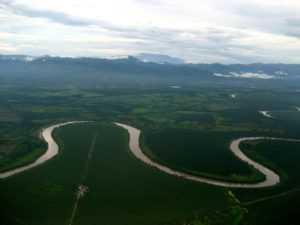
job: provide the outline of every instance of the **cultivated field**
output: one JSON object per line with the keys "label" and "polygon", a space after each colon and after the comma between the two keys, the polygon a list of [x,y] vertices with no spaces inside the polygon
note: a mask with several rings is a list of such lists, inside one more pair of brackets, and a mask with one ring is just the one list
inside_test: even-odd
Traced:
{"label": "cultivated field", "polygon": [[[12,83],[1,84],[0,129],[0,172],[32,162],[47,149],[44,143],[38,136],[40,129],[51,124],[75,120],[90,120],[96,122],[85,124],[73,124],[55,130],[54,135],[60,147],[59,155],[42,165],[23,173],[0,181],[0,210],[1,224],[69,224],[80,184],[89,188],[77,202],[72,224],[138,225],[179,224],[208,225],[225,224],[297,224],[299,204],[299,143],[270,141],[244,142],[241,147],[246,154],[280,174],[282,182],[277,186],[253,190],[229,189],[185,180],[181,178],[170,176],[142,163],[131,154],[128,148],[128,135],[124,130],[116,126],[111,122],[120,122],[136,127],[142,131],[141,145],[144,152],[152,159],[176,169],[193,174],[230,181],[254,182],[263,179],[262,175],[232,155],[228,148],[231,141],[242,136],[263,136],[300,138],[299,108],[300,102],[300,93],[289,86],[279,88],[275,86],[266,89],[259,86],[215,85],[184,86],[176,89],[166,86],[143,85],[126,87],[114,86],[80,86],[76,84],[49,86],[21,82],[16,84]],[[268,118],[261,114],[262,109],[267,111],[276,118]]]}

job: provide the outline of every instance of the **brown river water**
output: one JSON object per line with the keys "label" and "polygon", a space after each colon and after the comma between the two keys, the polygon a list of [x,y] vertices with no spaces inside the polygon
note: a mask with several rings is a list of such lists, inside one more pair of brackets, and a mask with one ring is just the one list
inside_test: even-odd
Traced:
{"label": "brown river water", "polygon": [[66,125],[75,123],[88,122],[86,121],[70,121],[72,122],[67,122],[54,125],[48,127],[42,130],[41,133],[42,138],[47,142],[48,146],[47,151],[35,161],[34,162],[24,166],[14,169],[4,172],[0,173],[0,178],[2,179],[13,175],[24,171],[37,166],[43,163],[52,158],[56,155],[58,154],[58,146],[57,144],[52,137],[52,131],[56,128]]}
{"label": "brown river water", "polygon": [[153,161],[144,154],[141,149],[139,145],[140,130],[137,129],[128,125],[123,124],[119,123],[115,123],[116,125],[126,129],[129,133],[130,138],[129,145],[131,152],[139,159],[145,163],[171,175],[172,175],[195,181],[202,182],[214,185],[227,187],[250,188],[266,187],[275,185],[280,182],[280,178],[278,174],[258,163],[249,158],[240,150],[239,145],[242,141],[251,140],[267,139],[268,140],[276,140],[293,141],[300,142],[300,140],[283,138],[263,137],[250,137],[240,138],[233,141],[230,146],[230,150],[239,158],[243,161],[253,166],[254,167],[266,176],[266,178],[264,181],[256,183],[238,183],[228,182],[205,178],[184,173],[185,172],[176,171],[163,165],[161,165]]}
{"label": "brown river water", "polygon": [[[201,182],[219,186],[229,187],[250,188],[266,187],[275,185],[280,182],[280,178],[278,174],[258,163],[249,158],[240,150],[239,145],[242,141],[251,140],[267,139],[268,140],[276,140],[291,141],[300,142],[300,140],[294,139],[283,138],[263,137],[245,137],[234,140],[230,145],[230,149],[238,158],[254,167],[266,176],[266,178],[264,181],[256,183],[239,183],[229,182],[206,178],[188,174],[183,172],[177,171],[160,164],[153,161],[144,154],[141,149],[139,144],[139,140],[141,131],[140,130],[125,124],[115,123],[116,125],[121,127],[127,130],[130,136],[129,145],[131,151],[138,159],[151,166],[155,167],[160,170],[168,174],[199,182]],[[2,179],[35,167],[45,162],[53,157],[58,154],[58,146],[52,137],[52,131],[56,128],[66,125],[75,123],[88,122],[90,121],[71,121],[50,126],[42,130],[42,135],[43,139],[48,143],[48,147],[46,153],[39,157],[37,160],[30,164],[14,169],[4,172],[0,173],[0,178]]]}

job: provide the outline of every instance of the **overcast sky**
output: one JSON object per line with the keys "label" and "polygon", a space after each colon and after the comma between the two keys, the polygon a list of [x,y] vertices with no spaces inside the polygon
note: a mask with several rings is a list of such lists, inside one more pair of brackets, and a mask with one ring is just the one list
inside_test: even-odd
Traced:
{"label": "overcast sky", "polygon": [[37,56],[43,55],[76,57],[80,56],[109,57],[120,55],[133,55],[144,52],[169,55],[182,58],[188,62],[218,63],[251,63],[256,62],[273,63],[277,62],[288,63],[300,63],[300,0],[86,0],[82,1],[70,0],[0,0],[0,54],[24,54]]}

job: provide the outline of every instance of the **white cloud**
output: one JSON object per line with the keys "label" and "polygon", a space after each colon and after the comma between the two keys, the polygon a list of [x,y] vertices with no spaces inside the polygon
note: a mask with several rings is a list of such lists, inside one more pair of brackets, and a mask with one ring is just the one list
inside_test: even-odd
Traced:
{"label": "white cloud", "polygon": [[16,51],[19,49],[17,48],[12,46],[11,44],[7,43],[0,43],[0,50],[11,52],[12,51]]}
{"label": "white cloud", "polygon": [[[8,43],[15,48],[16,53],[36,55],[45,54],[63,55],[67,52],[73,56],[97,56],[97,52],[103,56],[117,52],[124,54],[130,54],[134,52],[147,52],[167,54],[177,57],[181,57],[190,62],[210,62],[233,63],[268,62],[300,63],[300,30],[298,25],[300,6],[300,0],[253,0],[249,1],[231,0],[222,1],[218,0],[124,0],[87,0],[83,1],[65,0],[2,0],[0,4],[0,42]],[[88,49],[108,49],[108,51],[88,51]]]}
{"label": "white cloud", "polygon": [[230,74],[228,75],[218,73],[214,73],[215,76],[221,77],[225,77],[230,78],[230,77],[243,78],[248,78],[265,79],[270,79],[275,78],[274,76],[263,73],[254,73],[248,72],[242,73],[244,72],[239,73],[235,72],[230,72]]}
{"label": "white cloud", "polygon": [[283,71],[276,71],[275,74],[280,75],[284,75],[285,76],[289,74]]}
{"label": "white cloud", "polygon": [[120,49],[87,49],[87,51],[97,53],[102,53],[102,54],[104,53],[110,55],[119,55],[126,54],[128,51]]}

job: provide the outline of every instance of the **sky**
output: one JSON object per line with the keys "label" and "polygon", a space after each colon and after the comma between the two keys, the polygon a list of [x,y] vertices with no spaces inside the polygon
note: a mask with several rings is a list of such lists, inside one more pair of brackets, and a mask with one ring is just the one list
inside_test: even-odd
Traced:
{"label": "sky", "polygon": [[294,0],[86,0],[82,1],[74,0],[0,0],[0,54],[23,54],[35,56],[48,55],[66,57],[113,57],[138,54],[143,52],[168,55],[181,58],[188,62],[195,63],[263,63],[300,63],[300,0]]}

